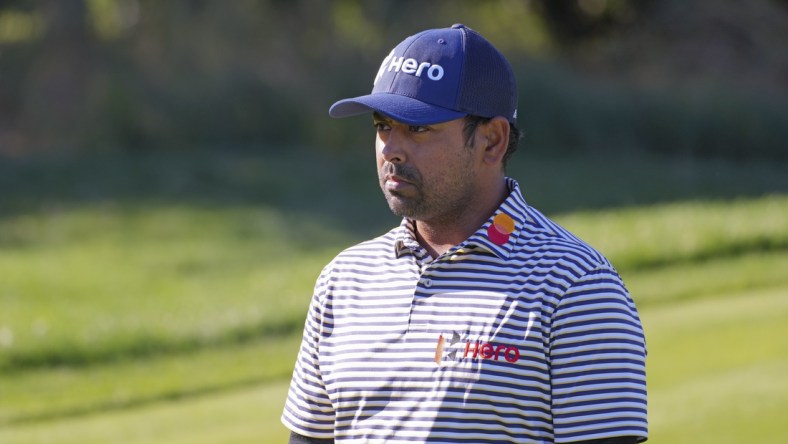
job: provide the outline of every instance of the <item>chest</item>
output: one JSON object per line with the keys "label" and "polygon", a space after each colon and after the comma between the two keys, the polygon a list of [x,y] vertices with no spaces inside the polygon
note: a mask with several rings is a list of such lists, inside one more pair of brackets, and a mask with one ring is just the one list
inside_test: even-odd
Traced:
{"label": "chest", "polygon": [[444,402],[447,396],[466,396],[472,391],[485,390],[492,380],[519,385],[524,392],[542,392],[547,390],[546,376],[548,367],[545,350],[545,321],[549,315],[538,287],[526,285],[515,275],[491,274],[485,268],[420,266],[416,264],[395,274],[370,274],[363,279],[339,280],[332,290],[329,314],[333,323],[321,339],[320,360],[322,376],[330,395],[339,403],[346,399],[356,400],[375,394],[411,402]]}

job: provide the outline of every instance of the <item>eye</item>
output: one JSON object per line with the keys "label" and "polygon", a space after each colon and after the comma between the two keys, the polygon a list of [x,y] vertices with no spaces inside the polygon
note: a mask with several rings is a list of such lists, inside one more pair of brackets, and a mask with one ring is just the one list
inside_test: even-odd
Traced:
{"label": "eye", "polygon": [[387,131],[391,129],[390,127],[391,126],[386,123],[382,121],[375,121],[374,120],[373,125],[378,132],[383,131]]}
{"label": "eye", "polygon": [[415,125],[411,125],[408,127],[410,132],[417,132],[415,133],[425,132],[429,130],[430,129],[426,126]]}

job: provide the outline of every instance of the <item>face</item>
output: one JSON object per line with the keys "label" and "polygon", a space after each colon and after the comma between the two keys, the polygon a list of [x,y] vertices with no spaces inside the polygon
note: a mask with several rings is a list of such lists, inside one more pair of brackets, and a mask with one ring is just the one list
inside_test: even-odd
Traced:
{"label": "face", "polygon": [[376,155],[379,181],[382,190],[392,212],[399,216],[421,221],[444,223],[455,219],[466,210],[473,200],[477,167],[477,157],[472,146],[467,146],[463,132],[465,122],[463,118],[443,123],[424,126],[407,125],[376,114],[372,117],[377,132],[376,145]]}

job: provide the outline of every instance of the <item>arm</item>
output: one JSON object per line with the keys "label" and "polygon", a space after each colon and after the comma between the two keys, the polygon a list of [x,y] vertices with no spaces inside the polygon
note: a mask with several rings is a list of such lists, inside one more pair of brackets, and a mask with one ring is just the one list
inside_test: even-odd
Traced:
{"label": "arm", "polygon": [[552,407],[555,439],[564,442],[572,440],[594,443],[616,443],[620,441],[605,441],[623,435],[643,441],[647,438],[646,403],[646,376],[645,369],[646,347],[642,326],[635,306],[617,273],[610,267],[603,265],[576,278],[562,296],[551,317],[549,344],[549,357],[551,368]]}
{"label": "arm", "polygon": [[320,342],[323,330],[331,322],[324,317],[326,307],[324,303],[326,275],[324,272],[318,280],[313,298],[306,318],[301,346],[296,361],[290,386],[281,419],[285,426],[299,435],[309,436],[332,440],[335,415],[333,405],[327,392],[320,367]]}

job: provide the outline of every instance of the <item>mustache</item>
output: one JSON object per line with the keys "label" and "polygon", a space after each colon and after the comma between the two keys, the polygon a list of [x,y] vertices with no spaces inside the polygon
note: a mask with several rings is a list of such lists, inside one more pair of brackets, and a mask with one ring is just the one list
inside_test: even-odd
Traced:
{"label": "mustache", "polygon": [[420,183],[420,175],[416,169],[411,167],[399,164],[386,163],[382,169],[381,178],[390,175],[399,177],[409,182],[416,184]]}

